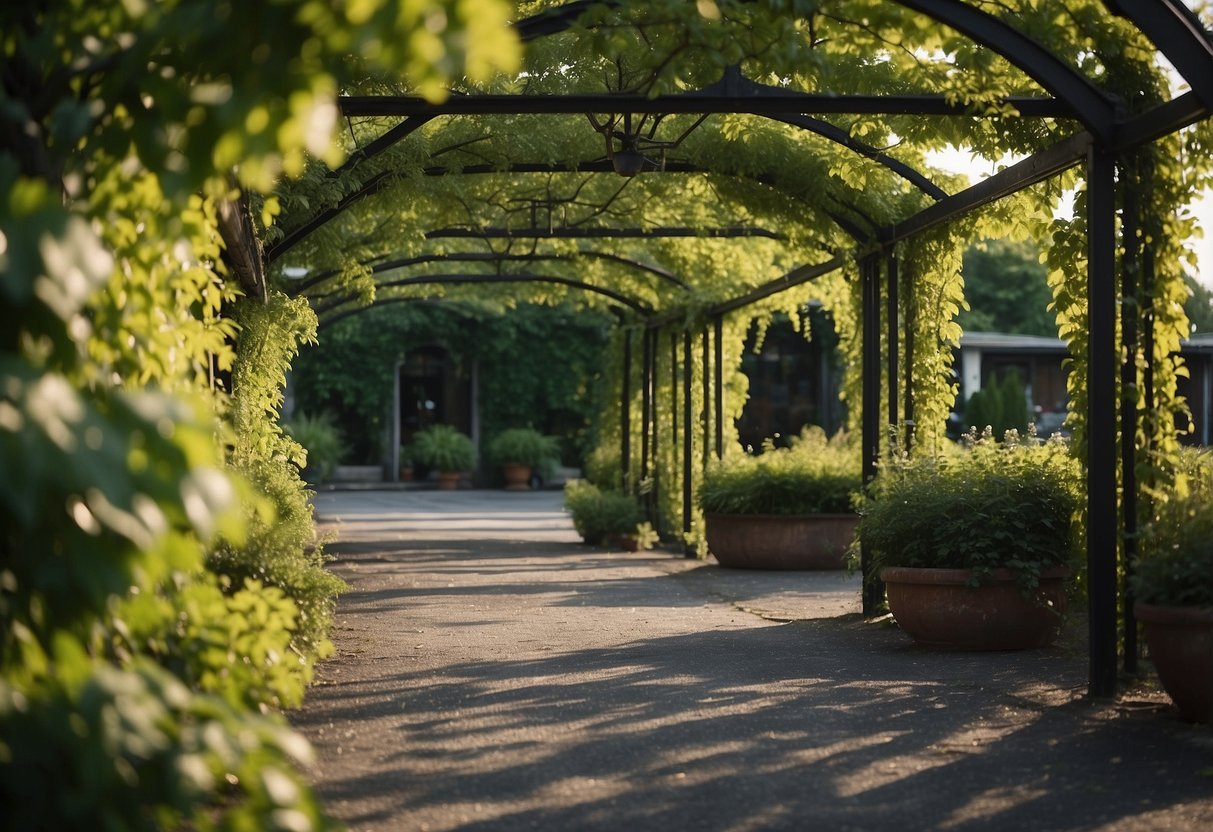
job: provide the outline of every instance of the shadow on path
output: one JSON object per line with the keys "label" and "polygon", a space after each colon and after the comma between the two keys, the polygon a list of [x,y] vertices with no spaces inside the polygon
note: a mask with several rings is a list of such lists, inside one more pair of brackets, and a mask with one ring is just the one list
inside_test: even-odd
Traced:
{"label": "shadow on path", "polygon": [[[1086,652],[1058,648],[1018,653],[939,653],[916,649],[895,627],[859,618],[856,581],[839,575],[738,573],[663,555],[631,555],[559,542],[531,543],[510,535],[462,542],[425,536],[375,542],[373,532],[350,526],[352,542],[336,544],[337,571],[352,583],[338,610],[337,657],[324,665],[306,706],[291,719],[317,746],[316,782],[332,811],[356,829],[570,829],[633,830],[878,829],[1199,829],[1213,827],[1213,732],[1179,722],[1162,704],[1092,703],[1085,700]],[[754,612],[779,611],[789,624]],[[820,618],[819,609],[844,611]]]}

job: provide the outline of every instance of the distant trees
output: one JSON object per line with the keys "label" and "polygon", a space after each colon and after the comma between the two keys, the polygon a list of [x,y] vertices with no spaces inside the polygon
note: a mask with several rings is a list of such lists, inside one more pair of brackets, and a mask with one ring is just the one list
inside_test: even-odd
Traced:
{"label": "distant trees", "polygon": [[1048,308],[1052,298],[1047,282],[1047,269],[1039,260],[1039,250],[1033,243],[998,240],[986,240],[972,247],[964,254],[962,270],[965,283],[965,294],[971,308],[960,313],[959,322],[964,331],[983,331],[1056,337],[1057,327],[1053,314]]}

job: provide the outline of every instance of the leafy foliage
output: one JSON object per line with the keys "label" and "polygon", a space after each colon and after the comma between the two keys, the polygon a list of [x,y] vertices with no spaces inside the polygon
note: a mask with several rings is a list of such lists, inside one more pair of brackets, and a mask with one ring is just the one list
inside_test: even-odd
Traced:
{"label": "leafy foliage", "polygon": [[383,454],[377,441],[392,410],[393,371],[414,350],[441,344],[460,365],[478,364],[482,428],[487,437],[517,425],[531,425],[545,434],[559,437],[561,458],[578,465],[592,442],[591,422],[600,409],[596,379],[605,360],[607,322],[602,314],[565,305],[555,308],[523,303],[509,310],[497,304],[447,303],[443,305],[394,303],[382,305],[327,326],[322,331],[323,347],[302,349],[292,377],[297,407],[310,412],[333,411],[349,440],[351,457],[366,462],[377,462]]}
{"label": "leafy foliage", "polygon": [[[290,464],[302,451],[276,432],[274,385],[300,334],[288,309],[286,328],[258,334],[250,317],[238,346],[233,308],[243,288],[257,290],[255,277],[232,265],[260,258],[256,238],[229,235],[223,219],[251,187],[268,191],[282,173],[300,173],[307,153],[337,163],[335,92],[351,79],[411,66],[414,82],[431,94],[465,63],[474,76],[514,63],[518,45],[505,24],[506,4],[488,0],[458,0],[442,28],[413,5],[375,1],[335,5],[306,1],[241,6],[239,27],[229,5],[58,1],[0,6],[0,136],[0,593],[0,801],[11,829],[320,829],[330,824],[296,770],[309,750],[268,708],[297,703],[324,638],[335,580],[322,571],[302,485]],[[229,370],[237,377],[230,432],[216,421],[228,405],[220,384]],[[220,575],[205,570],[205,554],[215,546],[226,555],[210,562],[231,569]],[[271,381],[240,380],[259,357]],[[264,222],[280,209],[272,199],[256,200]],[[216,438],[232,448],[225,460]],[[357,44],[361,60],[345,60]]]}
{"label": "leafy foliage", "polygon": [[489,456],[497,465],[518,464],[540,469],[552,466],[559,458],[559,449],[556,440],[530,428],[510,428],[496,435],[489,444]]}
{"label": "leafy foliage", "polygon": [[1135,598],[1146,603],[1165,606],[1188,606],[1213,608],[1213,472],[1213,455],[1208,449],[1185,449],[1181,454],[1175,487],[1154,503],[1153,515],[1140,533],[1141,551],[1131,580]]}
{"label": "leafy foliage", "polygon": [[470,438],[450,425],[438,424],[417,432],[412,443],[414,459],[422,464],[444,472],[456,472],[469,470],[475,465],[476,455],[475,447]]}
{"label": "leafy foliage", "polygon": [[1074,552],[1073,522],[1080,507],[1079,471],[1065,444],[1055,440],[1039,445],[1033,437],[1021,438],[1010,432],[1005,443],[994,442],[988,431],[984,436],[969,435],[969,446],[937,458],[895,459],[882,470],[872,488],[872,497],[862,508],[857,540],[871,553],[876,569],[891,566],[973,569],[976,582],[984,581],[996,567],[1012,569],[1022,590],[1035,588],[1042,568],[1072,563]]}
{"label": "leafy foliage", "polygon": [[634,496],[616,491],[606,490],[584,480],[573,480],[566,484],[564,492],[564,505],[571,515],[575,530],[587,545],[599,545],[612,537],[634,533],[643,518],[640,507]]}
{"label": "leafy foliage", "polygon": [[1017,371],[1012,370],[998,380],[991,379],[992,383],[971,395],[965,407],[965,421],[969,428],[976,430],[991,429],[993,435],[1003,435],[1009,430],[1025,433],[1028,429],[1028,415],[1026,393]]}
{"label": "leafy foliage", "polygon": [[768,439],[759,456],[732,456],[713,464],[706,473],[699,494],[699,505],[705,513],[793,515],[823,513],[849,513],[861,488],[861,460],[858,445],[841,434],[829,440],[820,428],[806,427],[789,447],[778,448]]}
{"label": "leafy foliage", "polygon": [[306,452],[284,432],[277,419],[283,396],[286,370],[299,342],[314,337],[315,318],[306,304],[275,293],[266,304],[244,301],[239,310],[240,333],[239,356],[232,377],[232,394],[229,415],[234,435],[228,463],[257,488],[269,502],[268,510],[255,505],[246,506],[247,541],[224,540],[208,556],[208,567],[225,578],[233,591],[253,584],[278,587],[299,609],[290,645],[301,658],[298,669],[309,680],[313,663],[332,652],[328,636],[336,596],[345,583],[324,569],[325,555],[316,535],[311,508],[300,472]]}
{"label": "leafy foliage", "polygon": [[979,331],[1057,337],[1057,328],[1054,317],[1048,308],[1052,299],[1047,280],[1047,269],[1040,261],[1040,248],[1026,242],[1013,242],[1005,240],[988,240],[966,249],[963,260],[964,293],[970,309],[960,311],[958,322],[965,331]]}
{"label": "leafy foliage", "polygon": [[306,451],[306,463],[303,469],[305,473],[311,471],[318,480],[323,480],[330,476],[340,461],[345,449],[340,430],[331,414],[325,411],[314,417],[298,411],[283,426],[284,431]]}

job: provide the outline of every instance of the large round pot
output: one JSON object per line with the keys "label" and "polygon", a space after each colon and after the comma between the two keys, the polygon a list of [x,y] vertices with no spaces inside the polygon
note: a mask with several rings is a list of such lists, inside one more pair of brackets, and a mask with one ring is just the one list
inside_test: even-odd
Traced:
{"label": "large round pot", "polygon": [[515,463],[504,463],[502,468],[507,490],[529,490],[532,470],[531,466]]}
{"label": "large round pot", "polygon": [[439,490],[455,490],[459,488],[460,472],[454,471],[439,471],[437,481]]}
{"label": "large round pot", "polygon": [[971,587],[972,570],[898,567],[887,567],[879,573],[885,585],[889,609],[900,628],[916,641],[924,645],[967,650],[1015,650],[1047,646],[1057,639],[1066,605],[1064,582],[1070,571],[1067,567],[1053,567],[1043,571],[1036,597],[1029,601],[1020,592],[1009,569],[996,569],[987,584]]}
{"label": "large round pot", "polygon": [[1184,719],[1196,722],[1213,723],[1213,609],[1155,606],[1138,602],[1134,607],[1134,615],[1143,625],[1151,660],[1165,689]]}
{"label": "large round pot", "polygon": [[782,515],[705,514],[705,530],[708,547],[721,566],[736,568],[784,570],[838,570],[846,567],[846,550],[853,537],[858,518],[851,514]]}

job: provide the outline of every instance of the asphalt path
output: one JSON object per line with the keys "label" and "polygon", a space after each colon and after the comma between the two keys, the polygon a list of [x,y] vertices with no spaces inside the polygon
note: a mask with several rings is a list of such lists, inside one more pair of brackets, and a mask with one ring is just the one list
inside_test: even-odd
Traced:
{"label": "asphalt path", "polygon": [[290,716],[317,751],[311,775],[330,812],[356,830],[981,830],[1213,830],[1213,728],[1182,723],[1160,694],[1139,689],[1113,703],[1085,698],[1087,660],[1077,620],[1059,647],[1015,653],[951,653],[918,649],[889,621],[865,622],[859,614],[859,579],[842,573],[730,571],[671,552],[628,553],[580,545],[555,492],[345,491],[318,494],[315,503],[323,528],[335,534],[333,570],[349,583],[336,615],[336,655],[322,665],[304,708]]}

